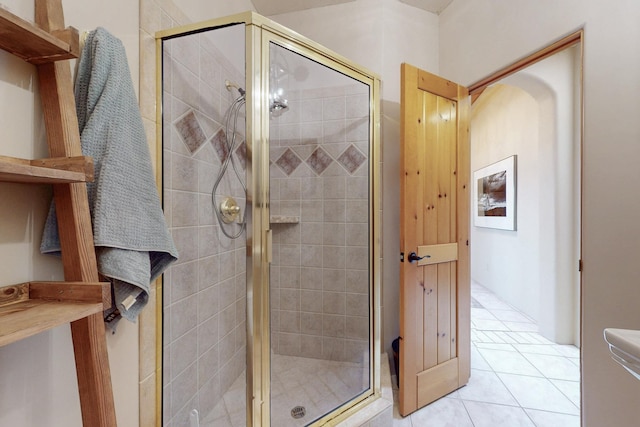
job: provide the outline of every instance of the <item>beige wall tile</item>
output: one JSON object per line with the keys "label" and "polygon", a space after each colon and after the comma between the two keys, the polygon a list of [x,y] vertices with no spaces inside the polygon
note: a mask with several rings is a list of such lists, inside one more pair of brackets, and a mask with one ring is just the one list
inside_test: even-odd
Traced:
{"label": "beige wall tile", "polygon": [[369,294],[362,294],[346,293],[346,304],[348,308],[348,314],[359,316],[369,316]]}
{"label": "beige wall tile", "polygon": [[220,284],[216,284],[201,291],[197,294],[197,317],[198,323],[203,322],[220,312],[221,308],[219,304],[220,298]]}
{"label": "beige wall tile", "polygon": [[337,314],[342,315],[346,314],[346,294],[343,292],[328,292],[324,291],[323,294],[323,313],[330,314]]}
{"label": "beige wall tile", "polygon": [[323,286],[323,276],[321,268],[307,268],[303,267],[301,270],[301,289],[308,289],[321,290]]}
{"label": "beige wall tile", "polygon": [[195,261],[176,265],[172,270],[171,283],[171,298],[174,303],[196,293],[198,288],[198,275],[197,262]]}
{"label": "beige wall tile", "polygon": [[301,319],[301,326],[300,331],[303,335],[303,340],[306,335],[312,335],[321,336],[323,331],[322,330],[323,325],[322,320],[322,313],[313,313],[302,311],[300,319]]}
{"label": "beige wall tile", "polygon": [[196,312],[198,298],[194,294],[194,296],[189,297],[175,303],[170,306],[171,316],[171,332],[170,336],[171,338],[170,342],[180,337],[197,325],[197,310]]}
{"label": "beige wall tile", "polygon": [[323,319],[322,323],[323,327],[323,336],[328,337],[335,337],[342,338],[345,336],[346,324],[344,315],[323,314]]}
{"label": "beige wall tile", "polygon": [[322,313],[323,309],[323,291],[304,290],[300,290],[301,300],[301,310],[304,312]]}
{"label": "beige wall tile", "polygon": [[324,245],[323,248],[323,268],[340,269],[344,269],[346,266],[346,261],[345,257],[346,253],[346,250],[344,246],[328,246]]}
{"label": "beige wall tile", "polygon": [[280,331],[290,333],[300,333],[300,311],[296,311],[280,310]]}
{"label": "beige wall tile", "polygon": [[215,346],[219,340],[219,316],[215,315],[197,325],[197,329],[198,339],[198,354],[201,355]]}
{"label": "beige wall tile", "polygon": [[341,269],[333,269],[323,268],[323,290],[328,291],[337,291],[344,292],[346,287],[345,274],[345,270]]}
{"label": "beige wall tile", "polygon": [[197,359],[197,330],[194,328],[174,341],[170,344],[172,357],[171,360],[171,372],[173,376],[172,380],[174,380],[176,376],[178,376],[190,365]]}

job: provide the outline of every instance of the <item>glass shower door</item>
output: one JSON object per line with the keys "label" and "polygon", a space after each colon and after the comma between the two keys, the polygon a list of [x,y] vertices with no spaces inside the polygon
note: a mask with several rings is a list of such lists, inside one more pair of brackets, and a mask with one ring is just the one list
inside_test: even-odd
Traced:
{"label": "glass shower door", "polygon": [[180,30],[162,41],[163,65],[162,70],[164,201],[171,232],[180,251],[180,260],[165,273],[163,299],[163,425],[246,426],[247,292],[246,268],[247,226],[247,202],[246,170],[248,165],[245,122],[245,23],[219,27],[205,27],[197,31]]}
{"label": "glass shower door", "polygon": [[308,425],[371,389],[372,307],[370,169],[371,89],[369,85],[351,76],[346,68],[332,69],[326,59],[308,57],[271,41],[269,45],[269,125],[270,227],[272,231],[273,257],[270,269],[271,407],[271,426],[299,426]]}

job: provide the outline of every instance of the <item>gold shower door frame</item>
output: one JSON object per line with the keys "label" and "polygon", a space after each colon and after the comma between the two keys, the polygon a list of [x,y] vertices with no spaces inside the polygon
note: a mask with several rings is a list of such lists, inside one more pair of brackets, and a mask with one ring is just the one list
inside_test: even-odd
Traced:
{"label": "gold shower door frame", "polygon": [[[381,336],[381,247],[380,212],[381,183],[380,174],[380,80],[377,75],[291,30],[253,12],[239,14],[174,28],[156,33],[157,71],[157,129],[158,153],[162,153],[162,40],[182,34],[236,24],[245,24],[246,102],[247,182],[247,207],[250,223],[246,230],[247,264],[247,361],[246,365],[247,387],[247,425],[253,427],[266,427],[270,425],[270,328],[269,273],[271,258],[271,240],[269,194],[269,114],[262,113],[269,110],[269,47],[274,43],[365,84],[369,87],[369,153],[369,286],[370,326],[369,349],[370,359],[369,388],[363,393],[318,420],[311,426],[334,425],[381,397],[380,376]],[[162,282],[157,283],[158,294],[156,310],[158,336],[162,337]],[[156,401],[157,425],[161,426],[162,379],[158,381]],[[162,355],[162,339],[157,339],[156,354]],[[157,372],[162,374],[162,357],[157,357]],[[163,165],[160,157],[158,165]]]}

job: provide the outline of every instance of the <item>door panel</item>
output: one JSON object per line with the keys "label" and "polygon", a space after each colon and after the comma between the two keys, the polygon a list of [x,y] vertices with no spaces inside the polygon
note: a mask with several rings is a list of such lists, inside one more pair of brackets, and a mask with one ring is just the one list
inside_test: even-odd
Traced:
{"label": "door panel", "polygon": [[457,260],[458,251],[458,247],[457,243],[445,243],[447,244],[442,244],[418,246],[418,252],[417,254],[421,259],[416,262],[418,266],[434,264],[453,261]]}
{"label": "door panel", "polygon": [[[402,64],[401,131],[401,249],[405,255],[401,264],[400,291],[401,308],[400,377],[400,413],[406,415],[467,383],[470,369],[470,301],[468,236],[469,230],[469,182],[468,114],[469,98],[466,88],[406,64]],[[422,259],[410,263],[408,254],[412,253]]]}

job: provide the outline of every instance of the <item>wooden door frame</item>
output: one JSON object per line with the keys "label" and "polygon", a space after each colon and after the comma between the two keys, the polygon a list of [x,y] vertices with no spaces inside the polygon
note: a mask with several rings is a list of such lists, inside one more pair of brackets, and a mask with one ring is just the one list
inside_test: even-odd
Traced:
{"label": "wooden door frame", "polygon": [[[581,272],[583,268],[582,258],[583,224],[583,201],[584,163],[583,151],[584,145],[584,44],[585,32],[584,28],[580,28],[533,53],[520,59],[468,86],[472,105],[488,86],[492,85],[507,77],[519,72],[536,63],[579,44],[580,51],[579,68],[579,88],[580,92],[579,103],[579,157],[580,170],[579,175],[579,186],[580,198],[578,208],[578,213],[580,224],[578,235],[579,242],[578,249],[579,289],[580,293],[579,308],[580,321],[579,326],[580,341],[582,342],[583,320],[582,310],[583,302],[583,281]],[[580,414],[580,419],[584,419],[584,407],[581,397]],[[581,372],[580,384],[582,397],[582,374]],[[582,360],[582,349],[580,348],[580,360]]]}
{"label": "wooden door frame", "polygon": [[[472,104],[478,98],[487,87],[538,62],[556,54],[579,43],[581,44],[581,59],[580,63],[581,67],[581,97],[580,101],[581,117],[583,109],[583,98],[582,91],[583,81],[582,77],[584,29],[580,29],[523,58],[518,60],[511,64],[468,86],[469,92],[471,96]],[[582,127],[583,120],[581,120],[581,136],[580,141],[582,145]]]}

